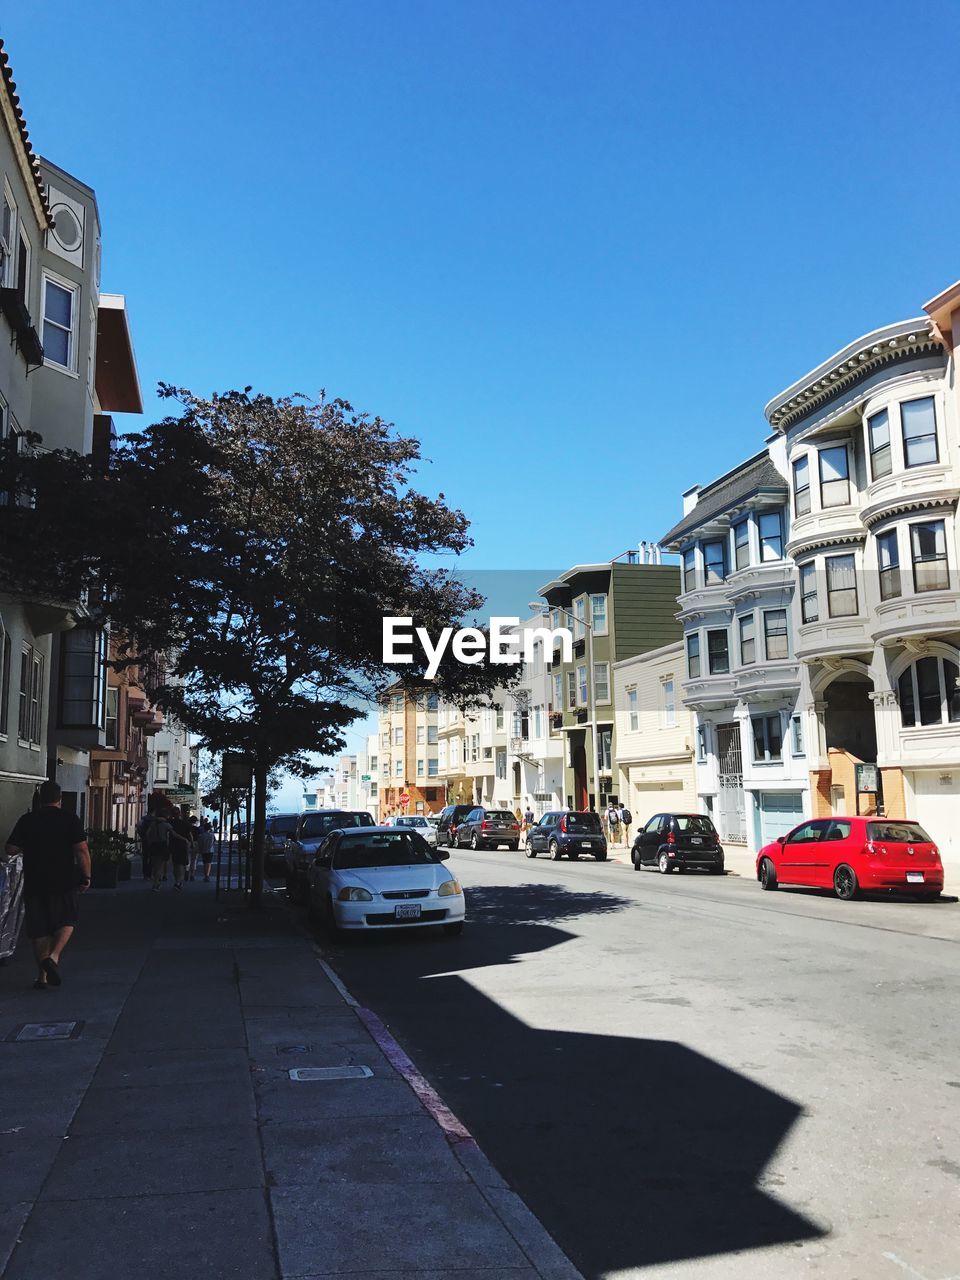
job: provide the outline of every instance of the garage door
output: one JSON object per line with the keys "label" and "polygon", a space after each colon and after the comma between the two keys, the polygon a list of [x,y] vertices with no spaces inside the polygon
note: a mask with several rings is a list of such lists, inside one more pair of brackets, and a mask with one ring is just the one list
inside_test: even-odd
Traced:
{"label": "garage door", "polygon": [[762,845],[771,842],[778,836],[788,832],[803,819],[803,800],[802,793],[775,793],[760,793],[760,820]]}
{"label": "garage door", "polygon": [[960,768],[935,772],[914,772],[912,779],[914,798],[914,813],[910,815],[923,825],[940,850],[945,867],[949,867],[953,873],[949,878],[953,887],[957,888],[960,869],[960,781]]}

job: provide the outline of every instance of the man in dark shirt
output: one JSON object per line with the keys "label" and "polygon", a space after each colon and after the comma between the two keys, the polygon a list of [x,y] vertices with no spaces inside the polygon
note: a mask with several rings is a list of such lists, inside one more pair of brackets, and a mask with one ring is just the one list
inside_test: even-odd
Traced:
{"label": "man in dark shirt", "polygon": [[90,856],[82,824],[76,815],[64,812],[61,807],[61,787],[50,779],[40,786],[41,809],[19,818],[8,840],[6,850],[8,856],[23,854],[25,929],[32,942],[39,973],[35,986],[39,989],[62,985],[59,967],[60,957],[76,926],[79,908],[79,895],[89,887],[91,870]]}

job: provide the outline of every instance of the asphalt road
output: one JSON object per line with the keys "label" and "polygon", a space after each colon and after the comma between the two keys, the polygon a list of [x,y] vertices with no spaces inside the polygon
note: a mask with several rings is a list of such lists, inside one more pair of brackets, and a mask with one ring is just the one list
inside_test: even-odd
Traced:
{"label": "asphalt road", "polygon": [[323,944],[333,965],[357,999],[377,1012],[508,1180],[587,1277],[685,1277],[721,1280],[943,1280],[960,1275],[960,904],[880,900],[845,903],[808,890],[764,894],[754,882],[736,877],[663,876],[614,863],[530,861],[520,852],[458,852],[450,863],[467,889],[468,925],[460,940],[419,932]]}

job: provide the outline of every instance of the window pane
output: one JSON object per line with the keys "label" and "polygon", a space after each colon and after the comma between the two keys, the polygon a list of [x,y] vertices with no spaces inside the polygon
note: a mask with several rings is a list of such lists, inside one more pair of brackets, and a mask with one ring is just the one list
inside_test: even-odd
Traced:
{"label": "window pane", "polygon": [[44,314],[46,318],[67,329],[71,328],[72,298],[71,292],[48,280],[46,284],[46,290]]}
{"label": "window pane", "polygon": [[761,547],[761,557],[763,561],[777,560],[782,558],[783,548],[781,517],[779,512],[770,512],[759,515],[759,528]]}
{"label": "window pane", "polygon": [[821,486],[821,502],[823,507],[844,505],[849,502],[848,457],[847,449],[841,446],[820,450],[819,459]]}
{"label": "window pane", "polygon": [[801,602],[802,622],[809,623],[817,621],[819,616],[815,564],[811,562],[800,567]]}
{"label": "window pane", "polygon": [[794,490],[796,515],[800,516],[809,513],[811,506],[809,488],[810,481],[809,476],[809,459],[805,457],[793,463]]}
{"label": "window pane", "polygon": [[747,567],[750,561],[749,548],[749,525],[745,520],[734,530],[735,556],[736,569],[741,569]]}
{"label": "window pane", "polygon": [[877,479],[890,473],[892,469],[892,461],[890,445],[889,422],[889,415],[885,409],[870,418],[868,422],[868,432],[871,457],[871,470],[873,479]]}
{"label": "window pane", "polygon": [[960,668],[948,659],[943,659],[944,682],[949,722],[960,722],[960,688],[958,688],[958,678],[960,678]]}
{"label": "window pane", "polygon": [[711,674],[724,674],[729,672],[728,636],[726,630],[712,630],[707,632],[708,644],[708,656],[709,670]]}
{"label": "window pane", "polygon": [[688,672],[689,678],[695,678],[700,676],[700,647],[698,635],[690,635],[687,639]]}
{"label": "window pane", "polygon": [[602,632],[606,630],[607,624],[606,616],[607,604],[607,599],[606,595],[600,594],[591,596],[592,614],[592,624],[595,632]]}
{"label": "window pane", "polygon": [[904,446],[905,464],[908,467],[938,462],[938,455],[934,401],[932,397],[901,403],[901,416]]}
{"label": "window pane", "polygon": [[855,558],[852,554],[843,556],[829,557],[825,561],[827,576],[828,612],[831,617],[854,616],[858,611],[858,606],[855,573]]}
{"label": "window pane", "polygon": [[751,665],[755,660],[755,619],[751,616],[740,619],[740,637],[741,665]]}
{"label": "window pane", "polygon": [[898,699],[900,707],[903,727],[913,727],[916,723],[915,704],[913,682],[913,667],[908,667],[901,675],[898,682]]}
{"label": "window pane", "polygon": [[724,544],[720,542],[705,543],[703,548],[706,582],[708,583],[722,581],[725,576],[725,567]]}
{"label": "window pane", "polygon": [[45,358],[65,366],[69,365],[69,332],[50,324],[44,324],[43,345]]}
{"label": "window pane", "polygon": [[696,582],[695,567],[695,551],[691,549],[684,552],[683,559],[683,574],[684,590],[689,591],[693,590]]}
{"label": "window pane", "polygon": [[934,657],[928,657],[919,660],[916,665],[917,684],[921,725],[930,725],[942,723],[942,708],[940,684],[940,661]]}
{"label": "window pane", "polygon": [[878,537],[878,560],[880,572],[880,595],[883,600],[899,597],[901,593],[901,583],[899,565],[898,538],[896,530],[891,530]]}
{"label": "window pane", "polygon": [[770,610],[764,612],[765,647],[767,660],[786,659],[789,655],[787,625],[787,616],[785,610]]}
{"label": "window pane", "polygon": [[915,589],[919,592],[932,590],[945,589],[949,586],[949,580],[946,556],[945,526],[943,520],[911,525],[911,541],[914,566]]}
{"label": "window pane", "polygon": [[782,757],[782,738],[780,716],[769,716],[767,720],[767,730],[769,759],[779,761]]}

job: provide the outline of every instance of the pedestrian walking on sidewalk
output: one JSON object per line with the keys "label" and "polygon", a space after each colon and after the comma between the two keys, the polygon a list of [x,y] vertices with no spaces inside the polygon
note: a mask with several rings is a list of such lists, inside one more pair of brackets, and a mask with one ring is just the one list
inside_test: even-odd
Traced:
{"label": "pedestrian walking on sidewalk", "polygon": [[178,815],[174,809],[168,821],[172,831],[170,844],[171,848],[171,859],[173,864],[174,890],[178,891],[182,890],[191,854],[192,844],[191,828],[189,821]]}
{"label": "pedestrian walking on sidewalk", "polygon": [[192,816],[189,820],[189,828],[191,841],[191,845],[188,868],[187,879],[192,882],[195,878],[196,869],[199,853],[199,843],[200,825],[199,820],[196,816]]}
{"label": "pedestrian walking on sidewalk", "polygon": [[630,810],[621,804],[619,810],[623,839],[624,847],[630,848],[630,830],[632,823],[632,814]]}
{"label": "pedestrian walking on sidewalk", "polygon": [[619,845],[620,839],[620,817],[618,808],[611,802],[607,810],[607,823],[610,835],[609,837],[611,845],[615,847]]}
{"label": "pedestrian walking on sidewalk", "polygon": [[46,780],[39,788],[40,809],[20,817],[6,844],[7,856],[23,855],[25,928],[31,940],[38,970],[35,988],[60,987],[62,981],[59,968],[62,953],[78,923],[79,897],[90,886],[91,860],[83,826],[76,814],[61,809],[61,788],[54,780]]}
{"label": "pedestrian walking on sidewalk", "polygon": [[205,818],[200,822],[200,830],[198,838],[199,855],[203,865],[204,882],[209,882],[211,877],[213,851],[215,842],[215,836],[209,819]]}
{"label": "pedestrian walking on sidewalk", "polygon": [[170,824],[163,813],[156,812],[145,819],[142,838],[145,855],[150,861],[153,891],[159,891],[161,882],[165,878],[167,864],[170,857],[173,834]]}

